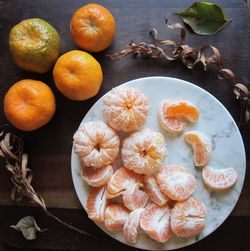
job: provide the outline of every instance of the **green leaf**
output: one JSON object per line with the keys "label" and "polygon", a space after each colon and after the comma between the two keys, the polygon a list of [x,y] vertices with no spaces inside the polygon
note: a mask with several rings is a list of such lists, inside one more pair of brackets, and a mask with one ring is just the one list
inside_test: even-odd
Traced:
{"label": "green leaf", "polygon": [[228,18],[225,16],[224,12],[220,6],[216,4],[208,2],[194,2],[190,7],[185,10],[181,12],[175,13],[176,15],[180,16],[184,23],[188,24],[192,29],[195,33],[202,35],[209,35],[214,34],[223,28],[224,25],[228,22]]}
{"label": "green leaf", "polygon": [[17,231],[21,231],[26,240],[32,240],[36,239],[36,232],[41,232],[46,230],[47,229],[41,230],[40,228],[37,224],[34,218],[35,217],[30,216],[26,216],[18,221],[17,225],[12,225],[9,227],[16,229]]}

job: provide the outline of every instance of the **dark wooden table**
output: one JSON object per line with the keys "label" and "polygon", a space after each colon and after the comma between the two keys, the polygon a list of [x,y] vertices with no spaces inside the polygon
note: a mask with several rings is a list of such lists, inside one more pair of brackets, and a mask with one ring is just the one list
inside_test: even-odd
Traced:
{"label": "dark wooden table", "polygon": [[[75,102],[68,100],[57,91],[54,84],[51,72],[44,74],[36,74],[20,70],[12,61],[8,48],[8,37],[11,27],[24,19],[35,17],[39,17],[48,21],[59,31],[62,41],[62,53],[77,48],[70,35],[69,26],[70,20],[75,10],[88,2],[73,0],[45,0],[41,1],[19,0],[7,0],[0,6],[0,94],[1,98],[0,111],[0,124],[6,123],[3,112],[3,97],[12,84],[21,79],[28,78],[42,80],[51,87],[56,96],[57,108],[56,114],[50,123],[36,131],[23,134],[25,142],[25,150],[29,155],[29,167],[33,170],[34,176],[33,185],[56,214],[68,222],[106,238],[102,240],[93,240],[64,228],[43,214],[40,210],[23,203],[18,205],[10,200],[11,178],[0,161],[0,226],[2,242],[0,250],[7,250],[7,246],[17,247],[26,249],[89,250],[128,250],[132,249],[109,238],[88,219],[77,198],[74,189],[71,176],[70,159],[72,136],[84,116],[89,109],[99,98],[113,87],[130,80],[142,77],[153,76],[167,76],[179,78],[189,81],[205,89],[222,102],[237,122],[239,118],[239,104],[235,99],[230,85],[223,81],[217,80],[215,71],[205,72],[199,67],[192,71],[187,69],[179,62],[172,62],[168,63],[162,60],[128,57],[115,62],[104,56],[109,53],[113,53],[124,48],[130,40],[151,42],[147,32],[153,27],[157,27],[162,37],[170,38],[175,40],[179,38],[178,32],[166,29],[164,22],[164,17],[168,17],[171,23],[179,20],[172,13],[189,6],[193,1],[188,0],[184,1],[142,0],[97,1],[110,9],[116,19],[117,25],[117,31],[115,40],[107,50],[100,53],[93,54],[102,66],[104,78],[101,90],[96,97],[84,102]],[[187,43],[195,47],[210,43],[217,47],[221,52],[225,65],[234,71],[239,81],[246,82],[250,79],[250,12],[243,0],[217,0],[227,14],[233,21],[220,32],[212,36],[199,36],[191,33],[187,34]],[[250,174],[247,170],[244,187],[239,200],[231,215],[222,226],[211,235],[195,245],[191,246],[187,250],[249,250],[250,242]],[[48,231],[41,233],[36,241],[25,241],[21,235],[7,226],[16,223],[19,218],[26,215],[34,215],[42,228],[48,228]],[[247,169],[249,168],[250,147],[249,124],[240,127],[246,150],[247,160]]]}

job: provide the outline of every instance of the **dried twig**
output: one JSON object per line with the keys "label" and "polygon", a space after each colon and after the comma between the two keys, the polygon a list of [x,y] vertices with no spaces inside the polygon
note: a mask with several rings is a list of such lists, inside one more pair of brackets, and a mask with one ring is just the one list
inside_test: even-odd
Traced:
{"label": "dried twig", "polygon": [[65,226],[82,234],[95,238],[106,238],[95,235],[79,229],[65,222],[53,214],[47,209],[44,201],[42,197],[38,194],[35,191],[31,184],[32,179],[32,175],[31,170],[27,167],[28,161],[28,155],[23,152],[23,140],[12,133],[2,130],[0,133],[0,156],[5,159],[5,166],[8,171],[12,174],[11,179],[13,186],[11,193],[11,199],[16,201],[20,201],[24,198],[28,199],[29,202],[41,208],[46,214]]}
{"label": "dried twig", "polygon": [[171,25],[166,26],[171,29],[180,29],[180,41],[178,42],[166,39],[160,39],[158,35],[158,31],[154,28],[150,31],[150,34],[154,40],[155,44],[149,44],[144,42],[136,43],[132,42],[128,44],[127,48],[119,52],[112,55],[106,55],[112,59],[117,59],[121,58],[130,54],[140,55],[149,57],[154,58],[160,58],[162,57],[169,61],[180,60],[188,69],[192,69],[198,64],[202,64],[204,71],[207,71],[210,65],[213,64],[217,66],[219,79],[226,79],[232,84],[234,96],[240,101],[241,107],[241,112],[239,122],[239,127],[243,122],[243,121],[247,122],[250,118],[249,114],[250,94],[247,84],[240,83],[237,81],[232,70],[225,68],[223,64],[222,58],[218,49],[211,45],[205,45],[197,49],[193,48],[186,44],[184,44],[186,33],[186,31],[180,23],[176,23]]}

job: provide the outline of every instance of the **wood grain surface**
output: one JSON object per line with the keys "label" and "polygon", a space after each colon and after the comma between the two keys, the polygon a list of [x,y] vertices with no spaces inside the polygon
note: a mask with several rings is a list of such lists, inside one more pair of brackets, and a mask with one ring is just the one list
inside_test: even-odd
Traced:
{"label": "wood grain surface", "polygon": [[[180,62],[167,62],[163,60],[139,58],[129,56],[125,58],[115,61],[109,59],[104,55],[116,52],[124,48],[132,40],[136,42],[144,41],[151,42],[148,32],[152,28],[157,26],[161,37],[176,40],[180,39],[177,31],[169,30],[165,27],[164,18],[169,18],[169,24],[180,20],[172,14],[189,6],[193,1],[188,0],[184,1],[179,0],[171,1],[153,0],[120,0],[114,1],[110,0],[94,1],[105,5],[113,14],[117,23],[117,31],[115,40],[107,50],[92,55],[100,62],[103,70],[104,78],[101,89],[97,96],[87,101],[81,102],[75,102],[68,100],[57,91],[53,81],[52,72],[45,74],[37,74],[23,71],[16,66],[11,58],[8,47],[8,37],[11,27],[24,19],[35,17],[44,19],[54,26],[60,34],[62,42],[62,53],[77,48],[70,35],[69,23],[74,11],[89,1],[65,0],[46,0],[40,1],[18,0],[9,0],[0,6],[0,120],[1,124],[6,122],[3,112],[3,97],[12,84],[21,79],[28,78],[44,81],[51,87],[56,96],[57,110],[55,115],[51,122],[39,130],[28,133],[23,133],[25,144],[25,150],[29,155],[29,167],[33,170],[34,176],[33,186],[44,198],[48,207],[75,209],[80,209],[81,207],[74,190],[71,175],[70,158],[72,142],[72,136],[85,114],[96,101],[113,87],[130,80],[143,77],[154,76],[168,76],[187,80],[206,90],[216,97],[228,110],[237,123],[239,116],[239,103],[235,100],[231,87],[227,82],[218,80],[214,68],[205,73],[199,65],[195,70],[186,69]],[[232,69],[240,82],[248,82],[250,78],[249,68],[250,62],[250,12],[246,5],[245,1],[231,0],[217,0],[216,2],[224,8],[226,13],[233,21],[220,32],[212,36],[199,36],[188,32],[186,42],[194,47],[199,47],[205,44],[212,44],[220,50],[225,66]],[[249,123],[240,128],[246,149],[247,161],[247,170],[245,182],[241,196],[232,214],[234,216],[250,216],[250,144]],[[3,166],[3,161],[0,161],[0,205],[15,205],[10,199],[10,193],[11,185],[9,175]],[[87,217],[83,211],[83,217]]]}

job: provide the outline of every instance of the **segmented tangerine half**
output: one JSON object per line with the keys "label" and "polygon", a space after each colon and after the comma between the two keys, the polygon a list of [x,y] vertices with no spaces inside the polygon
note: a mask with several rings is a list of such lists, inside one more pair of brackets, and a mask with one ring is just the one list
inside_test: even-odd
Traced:
{"label": "segmented tangerine half", "polygon": [[151,203],[145,210],[141,215],[140,224],[141,227],[149,237],[161,243],[165,242],[171,237],[172,233],[170,225],[170,219],[171,211],[167,205],[161,207]]}
{"label": "segmented tangerine half", "polygon": [[130,210],[132,211],[138,208],[144,208],[146,205],[149,197],[147,193],[139,189],[140,184],[136,183],[134,184],[133,184],[124,192],[122,196],[124,205]]}
{"label": "segmented tangerine half", "polygon": [[104,213],[106,208],[108,204],[108,201],[105,194],[105,186],[101,187],[95,188],[92,188],[88,196],[86,207],[88,216],[91,219],[98,222],[103,222],[104,220]]}
{"label": "segmented tangerine half", "polygon": [[165,112],[171,104],[168,100],[165,100],[161,102],[160,107],[158,113],[158,119],[161,126],[167,131],[171,133],[179,133],[183,132],[185,128],[187,123],[181,118],[175,117],[167,117],[165,113]]}
{"label": "segmented tangerine half", "polygon": [[197,107],[189,102],[185,100],[173,99],[175,100],[163,100],[160,107],[160,111],[161,109],[163,110],[159,112],[162,113],[163,119],[164,117],[169,118],[176,118],[183,119],[187,120],[191,122],[197,122],[199,118],[200,113]]}
{"label": "segmented tangerine half", "polygon": [[90,166],[96,168],[100,168],[108,165],[117,157],[119,150],[119,146],[120,142],[119,138],[114,130],[108,126],[102,121],[90,121],[80,126],[74,135],[73,139],[74,141],[74,150],[79,156],[83,162],[84,166]]}
{"label": "segmented tangerine half", "polygon": [[137,173],[144,174],[151,174],[156,172],[160,170],[163,165],[163,162],[166,156],[166,145],[165,140],[162,134],[158,132],[153,131],[149,129],[143,129],[143,130],[136,132],[132,134],[123,141],[122,149],[121,150],[123,163],[125,167]]}
{"label": "segmented tangerine half", "polygon": [[83,167],[82,176],[83,180],[90,186],[95,187],[99,187],[104,185],[109,181],[113,174],[113,167],[110,165],[95,169],[90,167],[84,168]]}
{"label": "segmented tangerine half", "polygon": [[205,228],[206,224],[205,218],[206,216],[206,208],[204,204],[198,200],[197,200],[192,197],[191,197],[185,201],[181,202],[177,202],[174,207],[171,211],[171,226],[172,230],[177,236],[182,237],[188,237],[193,236],[198,234]]}
{"label": "segmented tangerine half", "polygon": [[125,191],[131,186],[134,184],[138,183],[141,184],[142,182],[142,175],[137,174],[128,169],[124,167],[120,168],[113,174],[113,175],[107,184],[106,193],[106,194],[108,198],[112,198],[116,197],[120,195]]}
{"label": "segmented tangerine half", "polygon": [[145,122],[148,111],[148,101],[146,96],[138,89],[132,87],[126,86],[121,86],[114,88],[104,97],[103,104],[103,116],[109,125],[116,130],[125,131],[127,132],[136,130],[140,128]]}
{"label": "segmented tangerine half", "polygon": [[195,190],[196,188],[196,180],[194,176],[192,174],[188,173],[187,169],[181,166],[177,165],[170,165],[163,168],[162,168],[160,172],[156,174],[156,178],[161,190],[167,197],[173,200],[182,201],[186,200]]}
{"label": "segmented tangerine half", "polygon": [[198,131],[189,131],[191,132],[187,132],[184,137],[185,141],[192,146],[193,151],[194,155],[194,162],[197,167],[202,167],[206,165],[209,161],[211,154],[211,143],[207,137],[207,136],[202,133]]}
{"label": "segmented tangerine half", "polygon": [[202,178],[205,184],[212,189],[217,190],[225,190],[231,188],[236,182],[238,178],[238,177],[237,173],[233,167],[221,169],[217,169],[207,166],[202,169]]}
{"label": "segmented tangerine half", "polygon": [[121,204],[110,204],[106,209],[104,215],[104,223],[106,228],[110,231],[118,231],[122,229],[123,229],[124,224],[128,218],[129,216],[130,211],[123,205]]}
{"label": "segmented tangerine half", "polygon": [[158,184],[156,180],[155,175],[145,175],[144,178],[144,190],[148,193],[149,197],[150,200],[159,206],[162,206],[168,202],[169,200],[166,195],[165,195],[161,192]]}
{"label": "segmented tangerine half", "polygon": [[137,241],[139,237],[140,224],[140,220],[141,216],[145,209],[143,208],[138,208],[131,212],[130,212],[129,216],[124,225],[123,230],[124,235],[128,242],[135,244]]}

